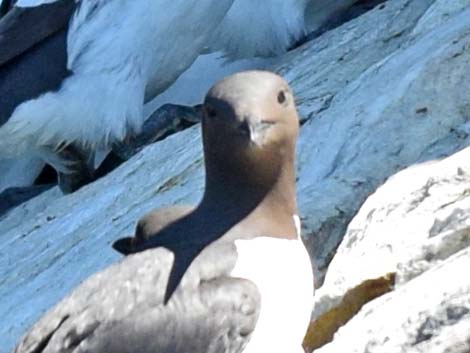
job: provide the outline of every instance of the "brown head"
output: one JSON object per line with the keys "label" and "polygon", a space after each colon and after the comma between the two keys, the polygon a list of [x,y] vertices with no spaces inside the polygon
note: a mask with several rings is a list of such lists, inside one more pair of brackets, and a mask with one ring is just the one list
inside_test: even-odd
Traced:
{"label": "brown head", "polygon": [[[203,202],[223,197],[229,199],[233,196],[239,204],[244,201],[243,194],[250,200],[258,199],[255,211],[245,221],[257,219],[258,223],[263,218],[276,226],[279,232],[295,233],[295,227],[291,229],[292,215],[296,213],[295,190],[295,171],[294,164],[296,140],[299,128],[299,123],[293,95],[287,83],[276,74],[265,71],[246,71],[227,77],[212,87],[204,100],[202,128],[206,171],[206,187]],[[262,231],[269,235],[274,230],[263,227]]]}

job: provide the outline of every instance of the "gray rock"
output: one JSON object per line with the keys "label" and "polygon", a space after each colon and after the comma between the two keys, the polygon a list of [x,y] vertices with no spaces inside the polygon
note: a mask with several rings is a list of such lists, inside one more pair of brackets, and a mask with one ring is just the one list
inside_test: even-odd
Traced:
{"label": "gray rock", "polygon": [[1,192],[0,193],[0,217],[10,209],[17,206],[26,201],[38,195],[54,186],[51,184],[47,184],[45,185],[36,185],[29,187],[21,188],[10,188]]}
{"label": "gray rock", "polygon": [[[469,144],[470,99],[468,93],[470,78],[470,10],[469,1],[447,1],[448,6],[457,9],[457,2],[462,8],[444,16],[446,6],[440,1],[395,1],[391,0],[360,17],[310,43],[284,58],[285,64],[275,67],[290,80],[296,92],[301,114],[307,121],[302,128],[298,155],[300,208],[304,217],[305,234],[309,250],[318,268],[317,285],[321,284],[323,274],[349,222],[368,195],[384,182],[387,177],[411,164],[446,156]],[[432,18],[436,20],[436,26],[426,25]]]}
{"label": "gray rock", "polygon": [[112,250],[111,243],[119,237],[131,233],[137,220],[144,214],[156,207],[178,203],[196,203],[201,194],[203,183],[201,142],[198,126],[171,137],[146,149],[103,179],[84,187],[74,194],[63,196],[57,187],[8,212],[0,222],[0,315],[2,322],[0,333],[2,340],[0,352],[9,352],[21,334],[49,308],[87,277],[119,259],[120,255]]}
{"label": "gray rock", "polygon": [[306,22],[309,30],[313,31],[317,30],[329,19],[333,17],[340,12],[356,2],[358,0],[330,0],[328,1],[310,1],[307,7],[306,14]]}

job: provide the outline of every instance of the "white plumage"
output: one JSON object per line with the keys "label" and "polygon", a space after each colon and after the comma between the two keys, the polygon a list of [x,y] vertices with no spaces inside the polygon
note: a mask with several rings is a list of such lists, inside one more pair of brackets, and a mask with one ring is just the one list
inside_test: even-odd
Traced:
{"label": "white plumage", "polygon": [[313,302],[313,286],[311,264],[306,250],[301,240],[278,239],[266,237],[260,237],[255,239],[235,241],[238,257],[236,265],[231,274],[233,277],[246,278],[256,284],[261,296],[261,312],[253,335],[243,353],[257,353],[261,352],[278,353],[304,353],[301,345],[309,323]]}
{"label": "white plumage", "polygon": [[41,171],[44,166],[44,161],[34,156],[24,156],[23,158],[15,159],[0,159],[0,193],[10,187],[28,185],[32,185],[37,176]]}
{"label": "white plumage", "polygon": [[165,89],[193,62],[210,35],[228,10],[234,0],[123,0],[119,1],[97,0],[82,0],[69,26],[68,39],[68,69],[74,73],[64,81],[59,91],[47,93],[18,106],[7,123],[0,128],[0,149],[3,155],[8,157],[40,150],[42,146],[55,147],[65,141],[78,143],[93,149],[103,147],[115,140],[121,140],[130,132],[139,131],[143,121],[142,109],[145,98],[151,98]]}
{"label": "white plumage", "polygon": [[267,57],[281,54],[304,35],[306,30],[305,21],[305,11],[309,0],[236,0],[215,33],[208,47],[215,51],[219,50],[223,52],[231,59],[247,58],[257,56]]}

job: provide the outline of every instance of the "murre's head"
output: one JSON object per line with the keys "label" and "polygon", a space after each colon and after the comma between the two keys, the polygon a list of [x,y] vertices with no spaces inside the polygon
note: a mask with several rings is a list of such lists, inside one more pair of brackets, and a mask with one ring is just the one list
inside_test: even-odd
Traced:
{"label": "murre's head", "polygon": [[293,163],[295,144],[299,126],[293,95],[287,83],[279,76],[266,71],[246,71],[229,76],[213,86],[206,96],[204,103],[203,131],[206,168],[210,178],[213,172],[216,178],[222,172],[224,179],[228,182],[230,178],[249,178],[251,183],[272,184],[279,176],[287,165]]}
{"label": "murre's head", "polygon": [[[295,189],[295,170],[294,165],[295,145],[299,127],[299,123],[292,91],[284,80],[276,74],[265,71],[246,71],[227,77],[212,87],[204,100],[202,126],[206,172],[205,200],[221,198],[232,199],[235,204],[254,205],[255,211],[251,215],[254,219],[261,220],[267,217],[277,217],[283,225],[286,221],[289,226],[289,233],[296,234],[292,217],[296,212]],[[286,227],[277,225],[279,231],[286,232]]]}

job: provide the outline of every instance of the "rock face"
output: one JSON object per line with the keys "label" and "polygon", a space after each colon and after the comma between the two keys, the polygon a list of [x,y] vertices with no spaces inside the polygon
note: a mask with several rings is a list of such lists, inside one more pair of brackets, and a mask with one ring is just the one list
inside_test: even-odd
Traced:
{"label": "rock face", "polygon": [[[334,351],[436,351],[463,352],[468,352],[469,302],[468,263],[467,196],[469,168],[467,150],[437,164],[413,167],[394,177],[365,204],[352,223],[348,225],[363,203],[387,178],[408,166],[450,156],[470,144],[470,0],[389,0],[370,11],[275,60],[270,67],[284,75],[294,88],[303,122],[298,147],[298,195],[305,239],[317,272],[317,287],[322,284],[324,275],[339,243],[346,236],[329,269],[324,285],[316,294],[312,327],[316,329],[306,339],[307,346]],[[10,350],[23,332],[45,311],[85,278],[120,258],[109,245],[113,240],[130,233],[137,219],[152,208],[177,203],[196,203],[203,188],[201,144],[198,127],[194,127],[147,148],[106,177],[70,195],[63,196],[54,188],[0,217],[0,332],[2,353]],[[332,344],[324,345],[333,336]]]}
{"label": "rock face", "polygon": [[470,14],[469,1],[421,1],[388,1],[373,10],[333,31],[328,32],[308,45],[284,58],[286,64],[275,67],[288,78],[296,90],[301,113],[307,121],[302,128],[299,149],[299,179],[298,188],[307,244],[319,270],[317,286],[321,283],[322,275],[346,229],[348,223],[369,194],[389,176],[408,165],[448,155],[469,144],[469,96],[465,93],[470,77],[470,22],[466,19]]}
{"label": "rock face", "polygon": [[[392,177],[367,200],[349,226],[345,236],[328,270],[324,284],[316,293],[311,327],[305,343],[309,350],[320,347],[316,352],[398,352],[470,352],[470,346],[470,263],[470,147],[444,160],[411,167]],[[378,290],[378,294],[389,293],[367,304]],[[321,346],[333,339],[331,343]]]}

